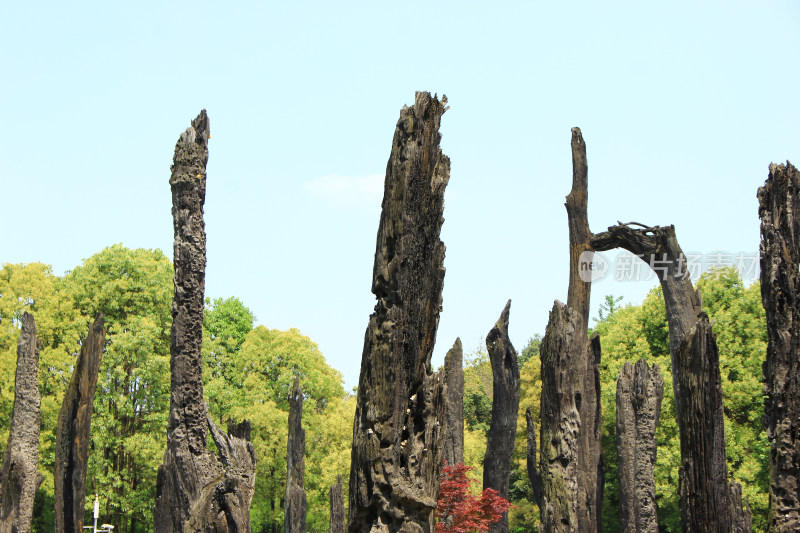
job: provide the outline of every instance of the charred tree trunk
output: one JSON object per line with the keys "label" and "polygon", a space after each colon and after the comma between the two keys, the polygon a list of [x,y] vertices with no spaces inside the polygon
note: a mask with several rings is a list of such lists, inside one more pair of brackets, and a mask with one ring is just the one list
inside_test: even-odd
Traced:
{"label": "charred tree trunk", "polygon": [[673,226],[663,227],[649,227],[636,223],[620,224],[594,236],[591,242],[594,249],[600,251],[621,247],[644,259],[659,277],[664,296],[669,332],[675,402],[681,442],[680,503],[684,531],[714,531],[723,532],[745,530],[746,523],[733,524],[734,517],[744,515],[742,508],[735,508],[734,488],[728,481],[724,434],[723,413],[717,346],[706,315],[702,310],[700,297],[693,288],[686,264],[686,259],[677,241]]}
{"label": "charred tree trunk", "polygon": [[295,378],[293,389],[289,401],[290,410],[288,424],[289,428],[287,450],[287,476],[285,500],[285,510],[284,529],[285,533],[306,533],[306,496],[304,488],[305,460],[305,432],[302,427],[303,393],[299,383],[299,379]]}
{"label": "charred tree trunk", "polygon": [[346,528],[342,481],[341,474],[337,478],[337,483],[332,485],[330,489],[330,524],[329,533],[344,533]]}
{"label": "charred tree trunk", "polygon": [[770,504],[769,525],[772,532],[800,531],[800,256],[800,174],[789,162],[785,165],[770,165],[769,176],[764,186],[758,190],[759,212],[761,220],[761,282],[762,302],[766,312],[768,339],[767,359],[764,365],[765,425],[771,448],[770,459]]}
{"label": "charred tree trunk", "polygon": [[372,531],[433,532],[443,454],[443,430],[445,402],[441,377],[432,372],[430,362],[439,318],[444,272],[443,263],[445,248],[439,237],[443,219],[444,191],[449,179],[450,161],[441,151],[439,125],[447,100],[419,91],[413,106],[402,108],[395,130],[390,158],[387,167],[382,212],[377,238],[372,289],[378,300],[366,331],[355,414],[350,484],[350,506],[349,531],[356,533]]}
{"label": "charred tree trunk", "polygon": [[40,394],[38,386],[38,373],[40,342],[37,337],[37,331],[34,316],[25,311],[21,320],[21,329],[17,347],[17,362],[15,378],[15,392],[9,437],[0,472],[0,533],[29,533],[31,529],[35,494],[41,481],[37,468],[40,425]]}
{"label": "charred tree trunk", "polygon": [[[250,440],[250,426],[247,422],[229,427],[228,435],[219,429],[208,415],[203,393],[201,350],[206,256],[206,238],[203,217],[208,153],[209,121],[204,109],[183,134],[176,145],[170,181],[173,199],[175,291],[172,308],[171,351],[171,395],[167,450],[158,472],[154,521],[156,532],[250,532],[249,511],[255,484],[255,452]],[[220,456],[215,455],[206,448],[206,438],[210,432]]]}
{"label": "charred tree trunk", "polygon": [[[509,299],[497,322],[487,336],[486,343],[493,374],[493,390],[492,415],[484,464],[483,489],[490,488],[496,490],[502,498],[509,499],[509,479],[511,472],[520,396],[520,375],[517,354],[508,336],[508,324],[511,301]],[[505,533],[509,531],[507,511],[500,520],[492,525],[490,531],[494,533]]]}
{"label": "charred tree trunk", "polygon": [[600,342],[597,336],[587,339],[590,308],[591,274],[593,250],[587,216],[588,194],[588,172],[585,144],[579,128],[572,128],[573,183],[571,191],[566,200],[570,246],[569,284],[567,305],[555,302],[542,344],[541,457],[539,472],[541,479],[540,509],[544,531],[570,531],[593,532],[599,530],[604,477],[601,457],[600,420],[601,413],[599,371],[600,357]]}
{"label": "charred tree trunk", "polygon": [[458,337],[453,346],[447,353],[445,357],[444,372],[446,408],[446,424],[444,434],[444,458],[451,467],[464,462],[464,420],[463,401],[464,385],[463,354],[462,343]]}
{"label": "charred tree trunk", "polygon": [[91,419],[93,412],[93,403],[97,382],[100,362],[105,344],[104,316],[99,313],[90,329],[87,338],[83,341],[69,386],[64,398],[57,422],[54,483],[55,515],[55,533],[70,533],[82,531],[85,511],[85,482],[88,465]]}
{"label": "charred tree trunk", "polygon": [[657,510],[655,491],[654,469],[657,453],[656,429],[658,425],[663,394],[663,382],[659,367],[655,363],[651,369],[644,359],[640,359],[635,366],[628,362],[622,367],[617,384],[616,406],[618,467],[619,477],[619,495],[622,531],[658,533]]}

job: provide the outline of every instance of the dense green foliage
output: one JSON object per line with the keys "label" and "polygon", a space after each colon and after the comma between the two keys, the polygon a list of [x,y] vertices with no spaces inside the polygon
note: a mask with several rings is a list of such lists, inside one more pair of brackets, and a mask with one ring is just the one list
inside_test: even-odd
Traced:
{"label": "dense green foliage", "polygon": [[[56,420],[82,338],[97,311],[106,315],[107,342],[101,365],[95,402],[87,490],[87,511],[95,492],[100,494],[102,519],[115,524],[121,533],[151,531],[156,472],[163,456],[170,391],[169,354],[173,268],[169,259],[158,250],[130,250],[118,244],[99,252],[63,276],[56,276],[49,266],[38,263],[4,265],[0,269],[0,453],[5,448],[12,407],[19,319],[24,311],[34,312],[42,347],[40,358],[40,388],[43,396],[39,470],[45,477],[36,499],[35,531],[52,531],[54,440]],[[307,435],[306,476],[309,532],[328,529],[328,488],[340,473],[347,484],[355,397],[344,392],[341,374],[327,365],[316,344],[295,329],[281,331],[255,325],[255,317],[237,297],[206,300],[203,351],[205,392],[211,414],[221,424],[248,418],[252,423],[252,439],[258,455],[256,490],[251,511],[253,532],[281,531],[283,518],[289,391],[295,376],[299,376],[306,398],[303,420]],[[764,531],[768,497],[768,446],[762,426],[761,364],[766,355],[766,328],[758,283],[745,288],[734,269],[706,273],[698,282],[706,312],[715,323],[722,376],[729,469],[733,479],[741,483],[753,509],[756,531]],[[680,452],[673,397],[667,323],[661,291],[656,287],[641,305],[620,306],[620,298],[606,297],[593,329],[601,334],[602,360],[603,457],[606,468],[606,487],[603,505],[604,531],[619,531],[615,396],[617,375],[624,362],[642,358],[660,364],[665,386],[658,437],[658,457],[655,472],[659,519],[663,531],[680,531],[677,489]],[[539,517],[526,472],[526,408],[530,408],[538,431],[541,387],[539,347],[541,339],[537,334],[520,350],[521,396],[510,494],[514,507],[510,512],[510,525],[513,532],[537,531]],[[475,468],[474,477],[481,480],[492,401],[492,371],[483,343],[465,357],[465,464]]]}
{"label": "dense green foliage", "polygon": [[[39,468],[45,479],[36,497],[35,531],[45,532],[53,529],[54,432],[58,414],[80,344],[97,312],[106,315],[107,341],[101,364],[95,400],[87,488],[87,521],[95,492],[101,497],[101,520],[114,524],[120,533],[152,531],[152,514],[157,469],[163,458],[170,391],[169,357],[173,269],[171,262],[161,251],[128,249],[117,244],[100,252],[63,276],[56,276],[49,266],[37,263],[3,265],[0,271],[0,453],[5,449],[12,409],[18,321],[25,310],[34,313],[42,346],[40,357],[40,389],[42,393],[42,421]],[[205,392],[213,418],[224,425],[229,420],[251,419],[253,427],[252,438],[258,457],[256,489],[251,514],[253,531],[279,531],[283,518],[282,502],[285,483],[289,385],[297,374],[308,396],[303,420],[307,435],[308,524],[311,531],[328,529],[328,488],[340,473],[347,483],[354,399],[343,391],[341,373],[329,367],[316,345],[297,330],[277,331],[260,326],[253,329],[255,318],[238,298],[207,300],[203,347]]]}

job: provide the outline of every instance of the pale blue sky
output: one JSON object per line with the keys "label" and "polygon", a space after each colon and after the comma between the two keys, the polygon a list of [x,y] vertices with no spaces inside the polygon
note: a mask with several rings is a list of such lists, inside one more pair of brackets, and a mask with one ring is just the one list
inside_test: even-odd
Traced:
{"label": "pale blue sky", "polygon": [[[0,262],[44,261],[60,274],[112,243],[173,251],[168,175],[175,141],[202,107],[208,109],[212,128],[206,209],[208,237],[207,296],[239,296],[264,325],[274,328],[296,327],[313,339],[351,387],[357,383],[364,333],[375,299],[369,291],[384,172],[399,108],[413,102],[415,89],[448,94],[451,108],[444,118],[442,148],[453,160],[442,237],[447,247],[445,289],[435,360],[438,364],[457,335],[471,351],[495,322],[507,298],[512,298],[511,338],[519,350],[533,333],[543,333],[553,300],[567,296],[567,226],[563,202],[571,184],[570,127],[581,126],[588,146],[591,228],[597,232],[618,220],[675,225],[684,251],[756,254],[759,236],[756,194],[771,162],[800,161],[799,2],[548,2],[481,4],[466,2],[391,3],[143,2],[2,2],[0,7]],[[656,281],[618,282],[606,278],[594,286],[594,308],[611,292],[637,304]]]}

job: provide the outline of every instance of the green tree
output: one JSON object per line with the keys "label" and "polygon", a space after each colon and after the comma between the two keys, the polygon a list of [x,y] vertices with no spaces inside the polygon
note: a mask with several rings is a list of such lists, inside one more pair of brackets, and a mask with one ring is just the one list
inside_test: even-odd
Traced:
{"label": "green tree", "polygon": [[[735,269],[723,269],[704,274],[696,284],[703,297],[704,309],[715,322],[714,327],[720,354],[720,366],[725,407],[725,425],[729,471],[733,479],[742,484],[744,495],[749,499],[753,512],[754,530],[764,531],[768,496],[767,458],[768,448],[761,422],[763,400],[760,379],[766,346],[766,328],[763,309],[760,302],[760,288],[757,283],[745,288]],[[657,432],[658,454],[655,470],[656,492],[660,526],[667,531],[680,531],[680,514],[678,502],[678,471],[680,463],[679,435],[676,421],[669,350],[668,327],[661,288],[654,288],[640,306],[628,305],[606,315],[594,328],[600,333],[602,342],[601,377],[603,419],[603,454],[606,467],[606,484],[603,513],[605,531],[619,531],[618,485],[616,451],[616,380],[623,362],[644,358],[649,364],[658,363],[664,380],[664,396],[660,421]]]}
{"label": "green tree", "polygon": [[[74,335],[85,334],[89,323],[99,311],[106,316],[107,344],[101,364],[92,425],[92,446],[89,463],[90,484],[105,503],[104,516],[108,516],[122,533],[151,530],[152,526],[152,508],[155,495],[156,470],[163,456],[170,394],[169,362],[173,268],[171,262],[160,250],[132,249],[114,245],[89,258],[64,277],[64,294],[80,315],[70,328]],[[90,492],[86,500],[94,499]]]}

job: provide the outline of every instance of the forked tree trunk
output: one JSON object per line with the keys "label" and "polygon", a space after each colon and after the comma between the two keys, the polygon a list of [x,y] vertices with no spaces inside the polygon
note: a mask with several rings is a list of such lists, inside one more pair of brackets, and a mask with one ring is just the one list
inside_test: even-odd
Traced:
{"label": "forked tree trunk", "polygon": [[768,179],[758,193],[761,228],[761,284],[762,302],[766,312],[768,338],[767,359],[764,365],[765,425],[771,448],[770,459],[770,503],[769,524],[771,532],[800,532],[800,191],[800,172],[789,162],[785,165],[770,165]]}
{"label": "forked tree trunk", "polygon": [[330,492],[330,524],[329,533],[344,533],[346,528],[343,496],[342,477],[339,475],[335,484],[331,485]]}
{"label": "forked tree trunk", "polygon": [[657,451],[656,431],[658,424],[663,394],[663,381],[658,364],[649,367],[643,358],[634,365],[628,362],[622,367],[617,383],[616,404],[619,495],[622,531],[648,533],[658,533],[657,511],[654,473]]}
{"label": "forked tree trunk", "polygon": [[[167,446],[163,463],[158,469],[154,522],[155,532],[250,532],[249,510],[254,490],[256,456],[250,437],[250,426],[247,422],[237,425],[229,425],[227,435],[217,427],[208,414],[203,394],[201,350],[206,256],[206,238],[203,217],[208,153],[209,121],[204,109],[183,134],[176,145],[170,181],[173,199],[175,291],[172,307],[171,352],[171,396]],[[205,447],[209,431],[218,451],[219,457]]]}
{"label": "forked tree trunk", "polygon": [[[496,490],[502,498],[509,499],[509,480],[511,472],[520,396],[520,375],[517,354],[508,336],[508,325],[511,300],[509,300],[503,310],[497,322],[487,336],[486,343],[493,374],[493,390],[492,415],[487,443],[487,452],[484,459],[483,489],[490,488]],[[508,512],[505,512],[500,520],[492,525],[490,531],[494,533],[505,533],[509,532]]]}
{"label": "forked tree trunk", "polygon": [[41,477],[37,472],[40,425],[40,395],[38,385],[38,375],[40,342],[37,337],[37,331],[34,316],[25,311],[21,320],[21,329],[17,347],[17,361],[15,377],[15,394],[9,436],[0,471],[0,533],[29,533],[31,529],[35,494],[41,481]]}
{"label": "forked tree trunk", "polygon": [[566,200],[570,247],[569,283],[567,305],[555,302],[541,347],[542,366],[541,427],[541,456],[539,469],[529,463],[529,473],[532,483],[540,479],[542,485],[533,489],[542,496],[539,501],[543,530],[547,532],[566,531],[594,532],[599,530],[604,477],[601,457],[600,420],[601,411],[599,376],[600,352],[599,338],[588,339],[588,329],[593,251],[587,216],[588,194],[588,171],[585,145],[579,128],[573,128],[571,141],[573,170],[572,189]]}
{"label": "forked tree trunk", "polygon": [[460,338],[457,338],[453,346],[447,353],[445,357],[444,370],[446,409],[446,425],[444,433],[444,458],[451,467],[464,462],[464,422],[463,399],[464,387],[463,350]]}
{"label": "forked tree trunk", "polygon": [[55,512],[55,532],[60,533],[82,532],[85,510],[85,485],[88,463],[91,423],[93,404],[102,354],[105,344],[104,315],[99,313],[90,329],[87,337],[82,343],[69,386],[64,398],[58,417],[56,435],[54,486]]}
{"label": "forked tree trunk", "polygon": [[596,234],[590,243],[597,252],[621,247],[643,258],[658,276],[662,287],[668,321],[674,392],[678,424],[681,438],[680,501],[683,531],[713,531],[722,532],[747,530],[745,513],[734,497],[736,490],[728,480],[724,434],[724,423],[717,346],[706,315],[702,310],[700,297],[693,288],[686,263],[686,258],[678,244],[673,226],[663,227],[647,227],[635,222],[610,227],[607,232]]}
{"label": "forked tree trunk", "polygon": [[443,261],[445,248],[439,237],[443,219],[444,192],[449,178],[450,160],[441,152],[439,126],[446,102],[423,92],[418,92],[413,106],[402,108],[396,127],[386,174],[383,204],[377,239],[372,288],[378,300],[366,331],[355,413],[350,484],[350,507],[349,532],[360,533],[372,531],[433,532],[443,454],[443,429],[445,406],[442,378],[432,372],[430,362],[438,324],[444,275]]}
{"label": "forked tree trunk", "polygon": [[285,499],[285,510],[284,529],[285,533],[306,533],[306,496],[304,488],[305,460],[305,432],[302,427],[303,393],[299,383],[299,378],[295,378],[293,389],[289,401],[290,408],[288,426],[289,425],[287,451],[287,475]]}

